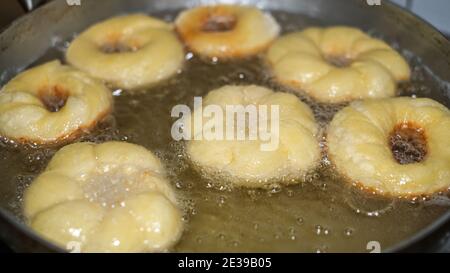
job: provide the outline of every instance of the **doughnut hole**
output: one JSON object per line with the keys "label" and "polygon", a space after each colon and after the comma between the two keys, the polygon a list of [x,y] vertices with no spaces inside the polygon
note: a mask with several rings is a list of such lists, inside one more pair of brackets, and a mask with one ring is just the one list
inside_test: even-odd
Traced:
{"label": "doughnut hole", "polygon": [[100,50],[104,53],[109,54],[120,53],[133,52],[138,50],[140,48],[137,46],[135,46],[127,44],[123,42],[118,42],[114,43],[106,43],[100,46]]}
{"label": "doughnut hole", "polygon": [[54,85],[50,86],[46,86],[42,88],[38,91],[38,97],[41,101],[46,109],[51,112],[56,112],[60,111],[60,109],[64,107],[66,103],[69,96],[69,94],[68,90],[63,87],[59,85]]}
{"label": "doughnut hole", "polygon": [[324,57],[325,59],[329,64],[339,68],[342,68],[349,67],[353,61],[352,59],[346,56],[329,55]]}
{"label": "doughnut hole", "polygon": [[106,37],[106,39],[99,44],[99,48],[101,52],[108,54],[134,52],[140,49],[142,46],[140,42],[131,40],[127,41],[124,39],[123,35],[119,34],[111,34]]}
{"label": "doughnut hole", "polygon": [[389,136],[389,146],[392,152],[393,157],[398,163],[403,165],[406,164],[418,163],[422,162],[425,158],[427,154],[427,140],[424,129],[412,122],[403,122],[396,125],[392,131]]}
{"label": "doughnut hole", "polygon": [[231,14],[209,14],[211,15],[207,16],[203,23],[202,22],[201,28],[203,32],[225,32],[230,31],[234,29],[237,23],[237,17]]}

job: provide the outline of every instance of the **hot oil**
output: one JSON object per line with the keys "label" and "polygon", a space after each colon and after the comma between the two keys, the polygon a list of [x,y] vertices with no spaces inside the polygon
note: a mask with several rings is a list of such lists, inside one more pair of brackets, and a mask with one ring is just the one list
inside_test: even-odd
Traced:
{"label": "hot oil", "polygon": [[[120,140],[140,144],[155,152],[165,163],[169,179],[181,198],[185,213],[183,218],[186,226],[182,239],[172,250],[182,252],[200,251],[263,252],[269,251],[292,252],[321,252],[350,251],[367,252],[367,243],[377,241],[385,249],[411,236],[447,211],[450,203],[447,196],[429,200],[403,200],[380,197],[360,190],[342,179],[332,168],[325,156],[320,167],[295,185],[282,187],[277,186],[267,190],[221,187],[221,182],[203,178],[190,165],[185,155],[183,143],[172,141],[170,130],[175,119],[170,116],[172,107],[178,104],[186,104],[192,107],[194,96],[204,96],[211,90],[226,84],[257,84],[270,87],[278,91],[293,92],[275,83],[264,68],[264,62],[258,57],[243,60],[222,62],[215,59],[202,59],[191,53],[186,53],[186,66],[174,77],[154,87],[131,94],[125,90],[114,90],[115,107],[113,115],[90,135],[83,137],[80,141],[104,142],[110,140]],[[0,145],[1,205],[14,213],[23,221],[21,206],[23,191],[42,170],[59,147],[40,148],[31,146],[23,146],[5,142]],[[443,86],[433,78],[414,56],[406,54],[413,68],[413,81],[401,87],[401,95],[431,97],[440,101],[448,106],[448,97],[441,95]],[[300,99],[310,105],[323,131],[336,112],[345,105],[318,104],[304,95],[296,93]],[[319,21],[287,13],[274,13],[286,33],[310,25],[320,25]],[[68,42],[58,41],[52,49],[35,64],[42,63],[56,57],[62,58]],[[168,20],[174,19],[174,13],[158,15]]]}

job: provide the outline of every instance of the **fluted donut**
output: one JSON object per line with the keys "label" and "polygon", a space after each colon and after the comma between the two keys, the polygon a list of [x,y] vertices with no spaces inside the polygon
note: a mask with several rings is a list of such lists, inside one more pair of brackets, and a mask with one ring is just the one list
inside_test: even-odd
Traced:
{"label": "fluted donut", "polygon": [[[211,105],[217,105],[224,109],[229,105],[266,105],[270,107],[274,105],[279,105],[279,146],[273,150],[261,150],[261,143],[266,142],[260,138],[255,140],[246,139],[242,140],[211,140],[203,139],[198,141],[194,138],[187,143],[187,152],[194,165],[198,167],[204,174],[213,175],[219,174],[234,185],[249,187],[264,187],[270,185],[274,179],[287,183],[291,183],[293,178],[299,178],[308,171],[314,168],[320,159],[320,152],[317,138],[318,128],[310,108],[295,96],[287,93],[275,92],[264,87],[252,85],[246,86],[234,86],[228,85],[212,91],[203,100],[204,107]],[[205,118],[202,122],[207,123],[209,119]],[[193,116],[197,115],[198,111],[194,111]],[[202,133],[195,130],[193,134]],[[242,129],[247,131],[248,127]]]}
{"label": "fluted donut", "polygon": [[325,28],[312,27],[300,32],[290,33],[281,37],[274,42],[268,51],[267,58],[276,79],[280,82],[296,89],[301,89],[317,100],[324,102],[336,103],[358,99],[391,97],[395,95],[397,82],[404,81],[410,79],[410,68],[404,58],[386,43],[378,39],[372,38],[358,29],[349,27],[337,26]]}
{"label": "fluted donut", "polygon": [[178,16],[175,23],[177,31],[190,49],[196,53],[210,57],[226,58],[233,57],[240,57],[253,55],[265,49],[278,35],[280,28],[278,24],[270,14],[261,11],[254,7],[233,5],[214,5],[197,7],[184,11]]}
{"label": "fluted donut", "polygon": [[63,65],[58,61],[52,61],[25,71],[16,76],[1,89],[0,96],[0,134],[4,137],[22,142],[33,142],[42,144],[58,142],[75,136],[84,130],[90,129],[112,110],[112,99],[111,92],[100,82],[92,78],[85,73],[68,66]]}
{"label": "fluted donut", "polygon": [[150,152],[140,146],[122,142],[107,142],[102,144],[78,143],[66,146],[56,153],[43,173],[36,178],[24,194],[24,213],[30,226],[43,237],[64,248],[78,244],[79,251],[86,252],[146,252],[165,251],[177,242],[182,232],[182,221],[175,194],[164,176],[164,170],[159,160]]}
{"label": "fluted donut", "polygon": [[383,194],[397,196],[411,196],[430,195],[439,191],[444,191],[450,187],[450,111],[444,106],[433,100],[426,98],[415,99],[404,97],[354,102],[336,114],[331,123],[327,133],[328,149],[329,155],[337,170],[353,181],[367,188]]}
{"label": "fluted donut", "polygon": [[69,63],[95,77],[106,81],[118,88],[129,89],[136,89],[146,87],[169,77],[182,67],[184,56],[183,48],[172,29],[171,25],[158,19],[141,14],[134,14],[115,17],[94,25],[82,33],[72,41],[67,51],[66,58]]}

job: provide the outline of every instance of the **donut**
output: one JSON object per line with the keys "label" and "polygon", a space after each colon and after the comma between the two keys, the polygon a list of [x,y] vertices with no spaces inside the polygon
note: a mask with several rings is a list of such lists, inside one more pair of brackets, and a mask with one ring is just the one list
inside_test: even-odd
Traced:
{"label": "donut", "polygon": [[339,26],[325,28],[312,27],[300,32],[296,32],[285,35],[276,40],[269,49],[266,55],[269,65],[277,81],[292,88],[303,91],[320,102],[337,103],[358,99],[373,98],[387,98],[395,95],[397,82],[406,81],[410,78],[410,69],[408,64],[402,56],[383,41],[371,37],[356,28]]}
{"label": "donut", "polygon": [[450,185],[450,111],[444,106],[428,98],[420,98],[401,97],[373,100],[357,101],[352,103],[337,113],[328,128],[327,135],[328,154],[336,169],[354,183],[373,192],[390,196],[407,197],[429,196],[440,191],[445,191]]}
{"label": "donut", "polygon": [[118,16],[96,24],[86,30],[73,40],[66,53],[66,58],[69,63],[93,76],[109,83],[115,87],[130,90],[138,89],[150,86],[170,77],[182,67],[184,59],[184,51],[182,45],[178,40],[170,24],[155,18],[150,17],[143,14],[131,14],[133,15]]}
{"label": "donut", "polygon": [[197,54],[209,57],[225,58],[242,57],[253,55],[265,50],[268,45],[278,36],[280,29],[279,25],[269,13],[264,13],[256,8],[248,6],[228,5],[214,5],[197,7],[181,12],[175,21],[176,29],[181,37],[190,49]]}
{"label": "donut", "polygon": [[182,232],[182,219],[175,194],[165,177],[162,163],[150,152],[138,145],[113,141],[100,144],[86,143],[76,143],[64,147],[56,153],[43,173],[34,180],[24,194],[23,210],[28,223],[35,232],[64,249],[75,245],[83,252],[155,252],[166,251],[178,241]]}
{"label": "donut", "polygon": [[111,92],[100,81],[93,79],[88,75],[69,66],[63,65],[58,61],[52,61],[25,71],[16,76],[3,87],[0,92],[0,136],[20,142],[26,142],[42,144],[54,143],[73,138],[82,132],[92,128],[100,121],[111,112],[113,103]]}
{"label": "donut", "polygon": [[[187,142],[186,149],[188,157],[196,168],[203,174],[210,177],[218,176],[229,185],[256,188],[263,188],[273,185],[274,181],[279,184],[289,184],[298,182],[297,178],[300,178],[315,167],[320,160],[320,152],[318,140],[318,128],[312,112],[309,107],[292,94],[273,91],[264,87],[252,85],[242,86],[227,85],[208,93],[203,102],[204,109],[210,105],[216,105],[225,110],[228,106],[239,105],[246,106],[250,105],[271,107],[275,105],[279,106],[279,118],[278,145],[273,149],[262,149],[261,144],[269,141],[258,138],[253,140],[248,137],[244,139],[199,139],[194,136],[203,132],[192,130],[193,138]],[[270,123],[274,122],[271,115],[267,115]],[[232,130],[239,129],[236,121]],[[193,117],[199,114],[198,110],[194,110]],[[204,118],[203,121],[206,125],[210,119]],[[240,130],[248,130],[248,122],[245,127]],[[192,127],[191,122],[187,125]]]}

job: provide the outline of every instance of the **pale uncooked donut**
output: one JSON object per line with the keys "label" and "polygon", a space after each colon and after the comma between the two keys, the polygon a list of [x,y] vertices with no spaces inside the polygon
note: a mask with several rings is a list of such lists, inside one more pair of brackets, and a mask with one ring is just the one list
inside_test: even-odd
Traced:
{"label": "pale uncooked donut", "polygon": [[101,82],[93,79],[83,72],[76,70],[71,67],[63,65],[58,61],[52,61],[22,72],[5,85],[0,92],[0,134],[4,137],[22,142],[32,142],[41,144],[58,142],[73,137],[93,127],[111,112],[113,103],[111,93]]}
{"label": "pale uncooked donut", "polygon": [[178,241],[182,232],[181,214],[174,191],[164,177],[164,170],[159,160],[143,147],[122,142],[108,142],[103,144],[79,143],[66,146],[56,153],[44,172],[36,179],[26,191],[24,197],[24,213],[31,227],[41,235],[61,247],[66,248],[76,242],[82,252],[145,252],[166,251]]}
{"label": "pale uncooked donut", "polygon": [[[358,99],[391,97],[395,95],[397,82],[409,80],[410,76],[410,69],[403,57],[383,41],[371,37],[356,28],[338,26],[338,27],[319,28],[313,27],[300,32],[290,33],[281,37],[275,41],[268,51],[267,58],[277,80],[284,84],[304,91],[317,100],[324,102],[336,103]],[[344,60],[347,64],[341,68],[329,62],[328,58]]]}
{"label": "pale uncooked donut", "polygon": [[276,21],[270,14],[262,12],[255,7],[231,5],[218,5],[214,6],[206,6],[196,7],[182,12],[176,19],[176,27],[178,32],[189,48],[198,54],[213,57],[225,58],[230,57],[241,57],[253,55],[265,49],[279,34],[280,28]]}
{"label": "pale uncooked donut", "polygon": [[[187,151],[193,163],[206,173],[211,174],[221,174],[225,176],[235,185],[254,187],[264,187],[272,183],[274,179],[289,178],[284,180],[285,183],[291,183],[293,178],[298,178],[316,166],[320,159],[320,151],[317,138],[318,128],[312,112],[309,107],[292,94],[277,92],[258,86],[251,85],[247,86],[225,86],[210,92],[205,98],[203,102],[204,107],[215,104],[225,110],[225,105],[279,105],[280,116],[279,145],[275,151],[261,151],[261,140],[192,140],[187,143]],[[205,124],[209,119],[204,119]]]}
{"label": "pale uncooked donut", "polygon": [[[430,99],[424,98],[417,99],[402,97],[386,99],[354,102],[336,114],[329,127],[327,135],[329,155],[337,170],[353,181],[365,187],[383,194],[398,196],[409,196],[430,195],[441,190],[445,190],[450,187],[450,111],[444,106]],[[426,155],[422,160],[403,164],[395,159],[390,144],[390,136],[399,125],[406,129],[419,130],[426,142]]]}
{"label": "pale uncooked donut", "polygon": [[66,57],[69,63],[95,77],[106,81],[119,88],[128,89],[136,89],[149,86],[167,78],[176,73],[182,66],[184,59],[184,53],[183,48],[172,29],[171,25],[161,20],[141,14],[121,16],[112,18],[94,25],[79,35],[68,48]]}

